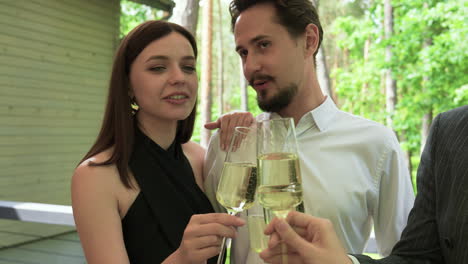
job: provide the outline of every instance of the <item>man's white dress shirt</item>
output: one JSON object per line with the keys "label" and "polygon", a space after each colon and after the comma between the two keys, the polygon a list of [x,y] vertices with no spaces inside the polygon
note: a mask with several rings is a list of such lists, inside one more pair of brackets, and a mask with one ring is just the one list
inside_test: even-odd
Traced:
{"label": "man's white dress shirt", "polygon": [[[339,237],[349,253],[363,253],[373,225],[379,253],[384,256],[390,254],[392,248],[399,239],[414,201],[414,195],[408,169],[405,163],[399,144],[393,131],[380,124],[339,110],[331,99],[328,97],[320,106],[304,115],[297,124],[296,131],[301,171],[305,212],[310,215],[330,219]],[[216,211],[223,211],[222,207],[217,203],[215,193],[222,169],[225,153],[219,146],[219,136],[216,132],[211,139],[205,159],[205,190]],[[258,254],[249,250],[249,244],[247,226],[238,229],[238,236],[233,242],[232,256],[235,264],[252,263],[259,263]],[[263,113],[257,119],[280,117],[276,114]],[[246,220],[246,213],[240,215]]]}

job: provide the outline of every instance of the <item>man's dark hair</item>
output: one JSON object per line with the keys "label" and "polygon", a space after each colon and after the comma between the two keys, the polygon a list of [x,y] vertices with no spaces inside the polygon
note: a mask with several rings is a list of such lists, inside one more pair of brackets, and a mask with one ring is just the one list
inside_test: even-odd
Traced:
{"label": "man's dark hair", "polygon": [[314,58],[315,58],[323,38],[323,30],[319,18],[317,10],[310,0],[234,0],[230,3],[231,25],[233,31],[234,29],[236,20],[242,12],[251,7],[263,3],[271,3],[275,7],[278,20],[276,22],[285,27],[291,36],[291,37],[296,38],[303,34],[307,25],[309,24],[313,24],[317,26],[319,31],[319,40],[317,48],[314,54]]}

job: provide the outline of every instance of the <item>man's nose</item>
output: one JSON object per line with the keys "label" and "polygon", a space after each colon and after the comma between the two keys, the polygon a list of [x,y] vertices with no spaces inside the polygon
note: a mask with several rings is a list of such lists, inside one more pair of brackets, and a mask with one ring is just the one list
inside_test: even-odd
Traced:
{"label": "man's nose", "polygon": [[261,69],[261,64],[259,58],[255,56],[250,56],[248,57],[247,57],[244,63],[244,74],[247,80],[251,80],[248,78],[251,78],[252,74],[253,74],[260,71]]}

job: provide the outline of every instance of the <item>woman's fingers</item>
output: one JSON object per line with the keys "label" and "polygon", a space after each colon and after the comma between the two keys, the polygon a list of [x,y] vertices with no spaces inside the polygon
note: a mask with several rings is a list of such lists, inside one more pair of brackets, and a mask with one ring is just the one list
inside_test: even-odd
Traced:
{"label": "woman's fingers", "polygon": [[226,213],[211,213],[207,214],[203,214],[193,215],[191,218],[190,223],[206,224],[211,223],[217,223],[222,224],[228,226],[236,226],[236,227],[245,225],[246,221],[241,218],[233,215],[230,215]]}
{"label": "woman's fingers", "polygon": [[178,250],[177,250],[182,257],[181,259],[185,261],[191,260],[196,262],[203,261],[218,254],[219,254],[220,249],[223,236],[233,238],[236,234],[235,227],[244,225],[245,221],[236,216],[220,213],[213,213],[211,214],[207,214],[193,215],[190,220],[184,232],[183,238]]}
{"label": "woman's fingers", "polygon": [[227,237],[234,238],[236,235],[235,227],[241,226],[245,224],[244,220],[238,217],[226,214],[220,213],[213,213],[211,214],[193,215],[187,227],[184,232],[185,236],[197,237],[204,236],[209,236],[213,235],[221,237]]}
{"label": "woman's fingers", "polygon": [[236,231],[233,227],[229,226],[225,226],[217,223],[212,223],[208,224],[204,224],[199,226],[195,229],[191,230],[191,235],[195,237],[207,236],[216,235],[214,236],[224,237],[235,238],[236,236]]}
{"label": "woman's fingers", "polygon": [[203,236],[197,237],[192,240],[188,242],[188,246],[191,247],[198,249],[202,249],[212,247],[218,247],[220,248],[222,241],[223,237],[218,236],[214,235],[210,235],[206,236]]}
{"label": "woman's fingers", "polygon": [[218,245],[214,245],[216,246],[212,246],[201,248],[195,248],[191,249],[187,246],[183,253],[184,257],[184,262],[182,263],[197,263],[202,261],[204,264],[206,260],[219,254],[221,249],[222,248]]}

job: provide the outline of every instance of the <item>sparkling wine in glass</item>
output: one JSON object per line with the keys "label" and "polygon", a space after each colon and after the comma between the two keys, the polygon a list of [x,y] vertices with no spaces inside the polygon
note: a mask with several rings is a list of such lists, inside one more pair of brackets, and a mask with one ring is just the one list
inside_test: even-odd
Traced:
{"label": "sparkling wine in glass", "polygon": [[268,237],[263,233],[266,228],[268,220],[267,221],[268,214],[264,208],[257,203],[255,205],[247,211],[247,221],[249,236],[250,245],[250,249],[257,253],[259,253],[268,247]]}
{"label": "sparkling wine in glass", "polygon": [[[298,158],[297,145],[294,123],[293,118],[279,118],[277,119],[265,120],[258,123],[257,128],[258,175],[259,185],[257,191],[258,201],[264,208],[269,209],[276,217],[285,218],[290,210],[294,210],[302,201],[302,183]],[[283,255],[282,260],[283,264],[287,264],[287,249],[285,244],[282,244],[282,251]]]}
{"label": "sparkling wine in glass", "polygon": [[[257,185],[257,171],[256,132],[254,128],[244,127],[236,127],[227,153],[221,177],[218,186],[216,194],[217,201],[225,208],[230,215],[234,215],[251,207],[254,202]],[[226,247],[230,250],[231,239],[223,238],[221,250],[217,263],[220,264],[223,260]]]}

